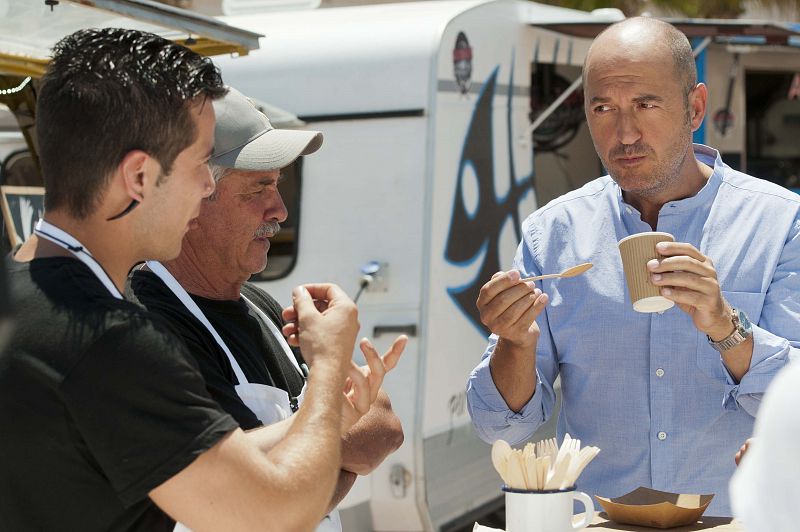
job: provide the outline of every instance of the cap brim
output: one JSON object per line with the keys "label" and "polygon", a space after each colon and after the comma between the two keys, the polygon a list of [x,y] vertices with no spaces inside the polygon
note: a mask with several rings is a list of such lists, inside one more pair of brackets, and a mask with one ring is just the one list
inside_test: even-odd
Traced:
{"label": "cap brim", "polygon": [[322,145],[323,137],[321,132],[316,131],[281,129],[270,129],[240,148],[232,150],[212,159],[212,164],[226,168],[231,168],[243,170],[260,171],[276,170],[286,167],[302,155],[308,155],[318,150]]}

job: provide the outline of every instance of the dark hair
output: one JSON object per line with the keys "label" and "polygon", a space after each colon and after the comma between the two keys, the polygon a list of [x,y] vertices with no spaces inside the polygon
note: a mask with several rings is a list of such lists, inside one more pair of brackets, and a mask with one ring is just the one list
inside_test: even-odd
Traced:
{"label": "dark hair", "polygon": [[133,150],[143,150],[160,163],[163,174],[169,174],[177,155],[195,141],[197,133],[191,113],[191,104],[197,97],[216,99],[226,93],[219,70],[209,59],[173,42],[146,32],[114,28],[79,30],[59,41],[54,48],[53,58],[41,82],[37,103],[36,126],[40,159],[46,191],[45,206],[46,210],[64,208],[75,218],[85,218],[95,209],[105,184],[126,154]]}

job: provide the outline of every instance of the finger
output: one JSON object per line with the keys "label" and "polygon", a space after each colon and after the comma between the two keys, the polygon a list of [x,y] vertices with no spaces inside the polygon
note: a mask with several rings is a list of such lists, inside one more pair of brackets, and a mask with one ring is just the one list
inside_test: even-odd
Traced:
{"label": "finger", "polygon": [[349,395],[351,402],[359,414],[363,415],[368,411],[371,405],[369,385],[367,379],[356,365],[352,363],[348,371],[348,375],[352,384],[352,389]]}
{"label": "finger", "polygon": [[299,328],[295,322],[291,322],[285,324],[282,328],[282,332],[284,337],[288,337],[292,335],[296,335],[299,334]]}
{"label": "finger", "polygon": [[700,262],[705,262],[706,258],[696,247],[689,243],[677,242],[658,242],[655,247],[657,252],[662,256],[667,257],[683,255],[688,256]]}
{"label": "finger", "polygon": [[647,263],[647,268],[652,272],[660,273],[682,271],[686,271],[706,277],[711,277],[716,278],[716,271],[713,265],[710,261],[701,262],[694,258],[684,255],[679,255],[658,260],[654,259]]}
{"label": "finger", "polygon": [[535,299],[532,304],[518,319],[512,326],[524,326],[528,328],[533,324],[547,304],[549,300],[549,296],[545,293],[540,293]]}
{"label": "finger", "polygon": [[318,315],[319,313],[316,309],[311,295],[305,286],[298,286],[293,289],[292,294],[293,303],[297,316],[298,322],[314,315]]}
{"label": "finger", "polygon": [[330,283],[321,283],[313,284],[304,284],[303,286],[309,293],[314,300],[319,300],[326,301],[329,306],[346,301],[351,301],[345,292],[337,285]]}
{"label": "finger", "polygon": [[383,378],[386,372],[382,359],[371,343],[367,338],[363,338],[360,343],[361,350],[365,357],[368,368],[361,367],[362,374],[366,376],[369,388],[370,403],[374,401],[377,397],[378,393],[383,381]]}
{"label": "finger", "polygon": [[341,432],[343,436],[360,418],[362,416],[356,410],[353,404],[351,396],[346,393],[345,392],[342,404],[342,413]]}
{"label": "finger", "polygon": [[521,284],[500,294],[490,303],[480,311],[481,321],[491,329],[492,325],[501,324],[510,324],[516,322],[523,313],[527,311],[541,292],[537,289],[532,289],[525,284]]}
{"label": "finger", "polygon": [[714,300],[707,295],[699,292],[678,287],[663,287],[659,290],[661,295],[677,304],[698,309],[711,309],[714,305]]}
{"label": "finger", "polygon": [[389,350],[382,356],[383,364],[387,372],[388,372],[395,368],[408,342],[408,337],[405,335],[400,335],[395,340]]}
{"label": "finger", "polygon": [[297,314],[295,308],[292,306],[283,309],[281,314],[284,321],[286,322],[297,321]]}
{"label": "finger", "polygon": [[[287,342],[290,346],[295,347],[299,347],[300,345],[299,341],[299,337],[297,334],[293,334],[286,337]],[[313,361],[309,361],[310,365]]]}
{"label": "finger", "polygon": [[482,286],[476,305],[485,305],[502,292],[520,283],[521,274],[515,270],[511,270],[507,272],[499,272],[492,277],[492,279]]}
{"label": "finger", "polygon": [[720,286],[716,279],[699,275],[694,273],[685,272],[656,273],[651,275],[651,281],[655,286],[674,287],[694,291],[717,298],[720,293]]}

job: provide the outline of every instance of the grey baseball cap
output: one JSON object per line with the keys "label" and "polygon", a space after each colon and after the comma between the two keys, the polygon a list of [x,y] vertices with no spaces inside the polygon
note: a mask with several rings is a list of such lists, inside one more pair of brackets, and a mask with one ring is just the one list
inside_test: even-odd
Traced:
{"label": "grey baseball cap", "polygon": [[211,160],[212,164],[226,168],[257,171],[262,170],[276,170],[287,166],[300,156],[313,153],[321,147],[323,139],[322,133],[317,131],[282,129],[274,129],[267,117],[245,96],[235,89],[229,87],[229,93],[213,102],[216,118],[214,151]]}

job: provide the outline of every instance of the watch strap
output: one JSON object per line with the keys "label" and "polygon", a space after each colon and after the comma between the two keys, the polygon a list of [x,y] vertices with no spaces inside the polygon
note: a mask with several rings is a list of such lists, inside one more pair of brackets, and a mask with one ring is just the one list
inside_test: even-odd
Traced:
{"label": "watch strap", "polygon": [[719,341],[715,341],[707,335],[707,339],[710,345],[716,350],[722,352],[737,346],[745,342],[752,334],[752,328],[749,320],[744,312],[732,307],[731,310],[731,317],[734,327],[734,331],[727,337]]}

